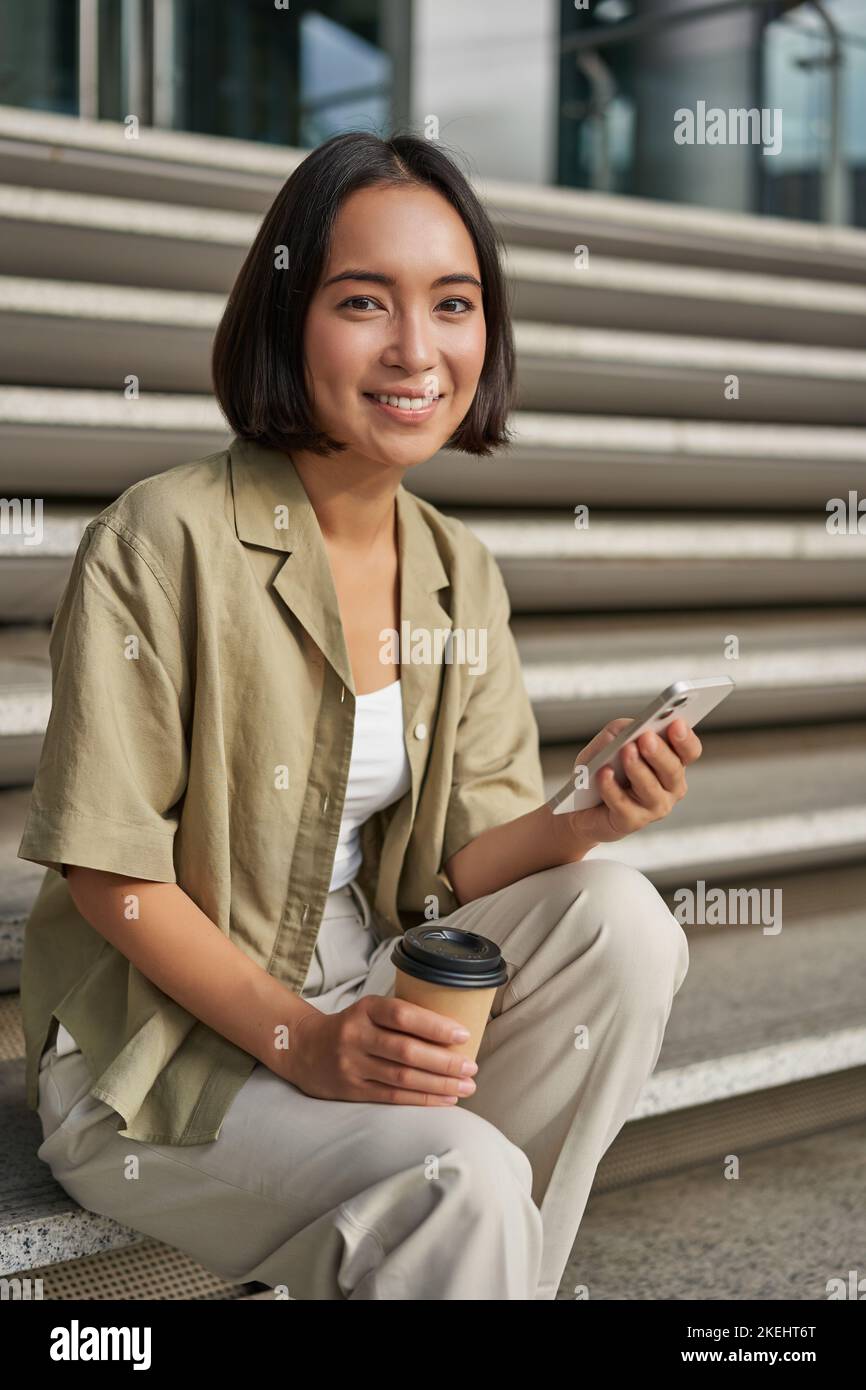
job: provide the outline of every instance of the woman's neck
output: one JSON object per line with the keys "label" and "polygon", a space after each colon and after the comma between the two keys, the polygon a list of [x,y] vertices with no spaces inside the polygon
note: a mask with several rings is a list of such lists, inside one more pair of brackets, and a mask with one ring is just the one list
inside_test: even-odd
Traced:
{"label": "woman's neck", "polygon": [[294,453],[292,460],[313,508],[323,537],[328,545],[344,554],[366,555],[397,541],[396,493],[402,479],[402,470],[384,468],[369,461],[340,459]]}

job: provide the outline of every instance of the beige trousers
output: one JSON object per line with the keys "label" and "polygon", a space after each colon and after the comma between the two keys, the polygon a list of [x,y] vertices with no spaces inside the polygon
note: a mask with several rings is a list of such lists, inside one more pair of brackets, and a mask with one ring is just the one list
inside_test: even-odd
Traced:
{"label": "beige trousers", "polygon": [[[332,1101],[308,1096],[259,1063],[235,1096],[216,1142],[192,1146],[154,1146],[117,1135],[118,1112],[89,1094],[90,1074],[80,1052],[43,1054],[38,1105],[45,1138],[37,1153],[77,1203],[181,1250],[230,1281],[258,1280],[298,1300],[553,1300],[570,1255],[599,1161],[634,1109],[640,1091],[655,1067],[673,1000],[689,968],[687,937],[651,883],[634,868],[611,861],[591,860],[542,871],[460,907],[445,921],[497,941],[508,966],[509,981],[498,990],[478,1058],[477,1091],[450,1108]],[[393,993],[392,938],[379,942],[372,932],[369,906],[355,883],[330,894],[303,996],[330,1013],[365,995]],[[126,1177],[130,1154],[139,1157],[139,1177]]]}

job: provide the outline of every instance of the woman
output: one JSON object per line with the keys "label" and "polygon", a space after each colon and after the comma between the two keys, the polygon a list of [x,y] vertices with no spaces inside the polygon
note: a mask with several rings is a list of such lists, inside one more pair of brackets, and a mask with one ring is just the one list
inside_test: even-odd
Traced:
{"label": "woman", "polygon": [[[467,181],[438,147],[421,139],[352,133],[330,139],[299,164],[267,214],[235,284],[214,344],[215,393],[236,435],[229,448],[138,482],[87,526],[52,626],[53,705],[19,854],[49,868],[27,926],[22,987],[30,1104],[39,1108],[45,1139],[38,1153],[77,1202],[181,1249],[227,1279],[263,1281],[300,1299],[554,1299],[597,1167],[655,1066],[672,1001],[688,968],[687,938],[651,884],[636,869],[583,856],[666,815],[685,790],[684,768],[701,750],[681,720],[667,741],[643,736],[629,758],[630,790],[607,781],[596,809],[555,818],[544,800],[536,727],[509,624],[509,601],[496,563],[470,531],[402,487],[405,472],[446,445],[484,456],[506,441],[515,365],[496,235]],[[394,998],[393,941],[409,924],[435,916],[498,942],[510,975],[496,995],[477,1063],[461,1066],[450,1019]],[[578,756],[584,761],[627,721],[615,720]]]}

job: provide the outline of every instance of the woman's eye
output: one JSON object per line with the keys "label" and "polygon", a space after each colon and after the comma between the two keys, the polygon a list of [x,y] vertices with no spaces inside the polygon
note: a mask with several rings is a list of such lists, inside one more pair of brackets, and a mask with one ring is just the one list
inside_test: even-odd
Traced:
{"label": "woman's eye", "polygon": [[[442,305],[462,305],[467,312],[473,311],[475,307],[471,302],[461,298],[453,298],[442,301]],[[452,310],[447,310],[447,312],[455,312]]]}
{"label": "woman's eye", "polygon": [[340,307],[354,307],[366,304],[375,306],[377,302],[368,296],[357,296],[344,301]]}

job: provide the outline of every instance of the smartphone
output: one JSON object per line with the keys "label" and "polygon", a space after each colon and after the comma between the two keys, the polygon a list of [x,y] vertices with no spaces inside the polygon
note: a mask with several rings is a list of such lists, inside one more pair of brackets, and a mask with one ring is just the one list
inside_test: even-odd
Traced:
{"label": "smartphone", "polygon": [[732,692],[735,683],[728,675],[710,678],[678,681],[667,688],[647,706],[635,720],[592,758],[579,778],[577,764],[568,782],[548,803],[556,815],[587,809],[601,803],[603,799],[597,788],[597,777],[602,768],[611,765],[621,788],[630,785],[621,761],[621,748],[647,731],[661,734],[674,719],[682,718],[691,729]]}

